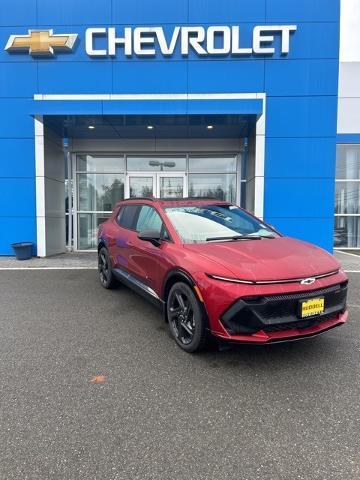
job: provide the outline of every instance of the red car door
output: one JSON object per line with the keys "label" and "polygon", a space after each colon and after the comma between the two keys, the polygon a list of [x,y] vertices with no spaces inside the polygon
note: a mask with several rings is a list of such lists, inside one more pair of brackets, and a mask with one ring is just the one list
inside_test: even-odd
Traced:
{"label": "red car door", "polygon": [[148,205],[143,205],[139,212],[135,228],[137,233],[132,237],[132,245],[130,249],[129,266],[139,280],[152,289],[160,296],[163,280],[169,268],[171,263],[167,255],[168,246],[167,242],[163,242],[160,246],[156,246],[148,241],[140,240],[137,235],[142,231],[149,230],[155,230],[159,232],[159,237],[163,230],[163,223],[159,214],[156,209]]}
{"label": "red car door", "polygon": [[123,206],[114,220],[113,227],[111,230],[111,244],[112,246],[110,250],[114,268],[122,269],[129,273],[134,273],[131,264],[132,249],[134,245],[135,240],[137,240],[137,234],[134,228],[136,224],[141,205],[137,204],[132,204]]}

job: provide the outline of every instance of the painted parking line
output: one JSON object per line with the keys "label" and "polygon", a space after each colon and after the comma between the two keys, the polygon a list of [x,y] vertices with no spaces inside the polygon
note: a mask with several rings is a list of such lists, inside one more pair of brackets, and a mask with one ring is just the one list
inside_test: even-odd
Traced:
{"label": "painted parking line", "polygon": [[337,250],[334,252],[349,256],[356,257],[359,259],[360,262],[360,255],[351,253],[350,252],[346,252],[338,250]]}
{"label": "painted parking line", "polygon": [[0,267],[0,271],[5,271],[10,270],[15,271],[22,270],[27,270],[31,271],[38,270],[97,270],[97,267],[79,266],[70,267],[64,266],[65,267],[58,266],[60,267]]}

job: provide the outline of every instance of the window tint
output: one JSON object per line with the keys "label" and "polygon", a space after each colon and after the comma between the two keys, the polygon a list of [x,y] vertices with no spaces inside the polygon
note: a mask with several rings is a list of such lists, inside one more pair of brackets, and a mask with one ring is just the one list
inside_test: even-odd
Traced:
{"label": "window tint", "polygon": [[160,234],[162,226],[162,220],[160,216],[154,208],[145,205],[141,207],[136,226],[136,231],[141,232],[147,230],[156,230]]}
{"label": "window tint", "polygon": [[142,208],[138,205],[128,205],[121,208],[117,218],[117,223],[122,227],[128,229],[134,229],[134,224],[135,224],[138,213],[139,208]]}

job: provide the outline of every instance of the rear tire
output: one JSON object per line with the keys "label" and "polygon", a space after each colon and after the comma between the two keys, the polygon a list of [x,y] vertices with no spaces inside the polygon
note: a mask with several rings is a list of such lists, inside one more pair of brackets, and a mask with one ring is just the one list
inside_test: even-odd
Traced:
{"label": "rear tire", "polygon": [[110,257],[108,251],[105,247],[102,247],[98,254],[98,265],[99,279],[102,286],[107,289],[111,289],[115,287],[117,283],[116,279],[112,271]]}
{"label": "rear tire", "polygon": [[189,353],[193,353],[204,348],[207,342],[206,319],[202,309],[193,291],[190,286],[182,282],[178,282],[172,286],[168,295],[166,306],[170,332],[177,344],[184,350]]}

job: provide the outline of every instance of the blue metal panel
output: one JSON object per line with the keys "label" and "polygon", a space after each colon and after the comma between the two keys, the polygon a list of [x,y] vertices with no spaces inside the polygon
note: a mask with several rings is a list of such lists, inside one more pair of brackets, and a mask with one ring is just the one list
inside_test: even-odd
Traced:
{"label": "blue metal panel", "polygon": [[66,93],[70,93],[74,94],[79,93],[108,93],[112,91],[112,63],[90,62],[85,63],[75,62],[57,62],[48,61],[39,63],[38,70],[38,78],[39,92],[48,94],[55,93],[61,94]]}
{"label": "blue metal panel", "polygon": [[37,14],[36,7],[36,0],[1,0],[0,17],[0,26],[21,26],[29,24],[36,23],[36,18]]}
{"label": "blue metal panel", "polygon": [[360,143],[360,133],[358,134],[338,134],[337,137],[337,142],[338,144],[351,143]]}
{"label": "blue metal panel", "polygon": [[27,177],[34,178],[35,174],[34,143],[34,139],[16,139],[16,140],[8,138],[0,138],[0,149],[2,161],[1,162],[1,177]]}
{"label": "blue metal panel", "polygon": [[259,24],[263,24],[266,20],[266,15],[265,0],[253,0],[245,2],[245,1],[234,0],[220,1],[198,0],[189,0],[189,22],[198,24],[209,23],[213,23],[218,24],[219,22],[226,23],[237,21],[246,22],[259,22]]}
{"label": "blue metal panel", "polygon": [[139,114],[141,111],[141,114],[161,115],[168,114],[187,114],[187,102],[184,100],[170,101],[168,100],[159,102],[159,101],[144,101],[103,101],[103,114]]}
{"label": "blue metal panel", "polygon": [[[188,63],[183,61],[175,62],[165,62],[151,61],[151,67],[147,60],[142,62],[113,62],[113,93],[186,93],[188,81]],[[149,75],[149,67],[156,74]]]}
{"label": "blue metal panel", "polygon": [[4,216],[14,217],[18,216],[27,217],[35,216],[35,178],[0,178],[0,190],[1,194],[0,211],[0,217],[6,217]]}
{"label": "blue metal panel", "polygon": [[262,111],[262,100],[257,100],[252,100],[160,100],[105,100],[101,101],[91,100],[68,100],[63,101],[35,100],[31,110],[33,114],[45,114],[49,115],[54,114],[64,115],[69,114],[80,115],[81,112],[94,115],[109,114],[135,115],[141,113],[143,115],[160,115],[199,114],[260,114]]}
{"label": "blue metal panel", "polygon": [[[111,8],[112,0],[91,1],[77,0],[64,0],[52,2],[48,0],[37,0],[38,24],[48,24],[52,26],[61,25],[82,25],[86,24],[90,25],[107,24],[111,24]],[[123,2],[113,2],[118,3],[123,4]]]}
{"label": "blue metal panel", "polygon": [[267,101],[267,120],[266,134],[270,137],[335,137],[336,132],[337,112],[337,96],[315,96],[313,97],[270,97]]}
{"label": "blue metal panel", "polygon": [[[265,216],[289,218],[327,217],[333,214],[334,210],[333,202],[334,198],[334,179],[314,178],[304,177],[306,178],[268,178],[265,187]],[[333,206],[329,210],[329,205]]]}
{"label": "blue metal panel", "polygon": [[208,101],[200,100],[193,101],[188,101],[188,114],[209,114],[213,113],[220,114],[258,114],[262,113],[263,108],[263,104],[262,100],[212,100]]}
{"label": "blue metal panel", "polygon": [[13,243],[25,241],[29,241],[36,242],[36,221],[34,217],[22,217],[20,212],[18,214],[12,217],[0,217],[0,255],[15,255],[10,245]]}
{"label": "blue metal panel", "polygon": [[267,22],[271,23],[282,22],[315,22],[317,21],[328,22],[332,21],[337,22],[340,16],[340,0],[300,0],[296,1],[292,0],[267,0],[266,5],[267,9],[266,14]]}
{"label": "blue metal panel", "polygon": [[4,64],[0,64],[0,97],[32,97],[37,90],[37,67],[35,63],[17,63]]}
{"label": "blue metal panel", "polygon": [[75,115],[101,115],[103,112],[103,106],[101,101],[73,101],[75,100],[55,101],[44,100],[42,101],[32,101],[31,114]]}
{"label": "blue metal panel", "polygon": [[334,81],[338,74],[338,60],[334,59],[310,59],[306,60],[289,60],[285,61],[279,60],[265,61],[265,90],[269,96],[331,95],[337,95],[337,82]]}
{"label": "blue metal panel", "polygon": [[188,0],[178,0],[174,1],[154,0],[148,1],[138,0],[124,1],[118,0],[113,2],[112,11],[112,24],[127,24],[136,23],[140,25],[152,24],[153,25],[161,25],[165,23],[188,23]]}
{"label": "blue metal panel", "polygon": [[265,177],[286,178],[334,178],[335,163],[334,150],[334,138],[266,138],[266,145]]}
{"label": "blue metal panel", "polygon": [[339,45],[339,25],[336,23],[297,23],[297,31],[291,35],[290,42],[290,52],[285,58],[281,55],[280,46],[280,37],[275,35],[276,54],[269,59],[270,62],[273,59],[281,59],[285,61],[293,59],[312,59],[329,58],[338,59]]}
{"label": "blue metal panel", "polygon": [[32,111],[33,100],[16,98],[2,98],[0,101],[0,111],[7,113],[0,116],[0,138],[34,138],[34,121],[32,115],[31,117]]}
{"label": "blue metal panel", "polygon": [[228,61],[224,60],[214,61],[203,61],[189,62],[189,91],[197,93],[209,92],[260,92],[264,91],[264,60],[256,59],[258,60],[238,60]]}
{"label": "blue metal panel", "polygon": [[333,251],[334,216],[324,218],[312,217],[310,216],[306,218],[292,218],[270,217],[266,217],[266,221],[274,226],[285,235],[301,239],[315,244],[331,252]]}

